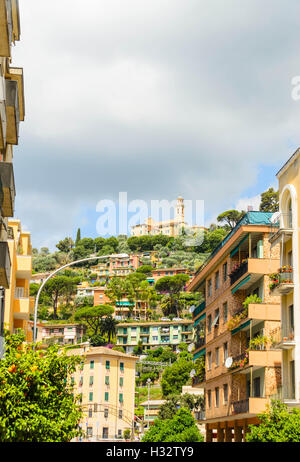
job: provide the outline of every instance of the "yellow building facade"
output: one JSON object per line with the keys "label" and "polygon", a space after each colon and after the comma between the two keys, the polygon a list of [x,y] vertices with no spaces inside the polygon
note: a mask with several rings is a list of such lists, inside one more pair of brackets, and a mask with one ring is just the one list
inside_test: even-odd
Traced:
{"label": "yellow building facade", "polygon": [[281,326],[276,333],[276,339],[282,352],[282,388],[278,397],[282,399],[286,404],[296,407],[300,406],[300,361],[298,351],[300,343],[300,279],[299,275],[300,261],[299,243],[300,231],[300,147],[284,165],[276,175],[279,183],[279,213],[275,214],[273,220],[274,227],[270,237],[271,246],[280,244],[280,268],[274,282],[273,294],[280,297],[281,309]]}
{"label": "yellow building facade", "polygon": [[88,347],[79,349],[70,350],[67,354],[81,355],[83,358],[82,364],[72,376],[71,381],[75,387],[75,394],[81,395],[81,401],[84,411],[84,417],[81,423],[83,429],[86,435],[85,440],[94,441],[111,441],[123,439],[124,434],[124,430],[133,430],[134,426],[135,369],[136,362],[138,358],[104,347]]}
{"label": "yellow building facade", "polygon": [[33,304],[30,298],[29,289],[32,270],[32,254],[31,237],[30,232],[22,231],[20,220],[8,220],[8,245],[11,264],[10,269],[10,283],[9,288],[5,289],[4,327],[13,333],[16,329],[23,329],[26,335],[26,341],[32,341],[32,328],[27,324],[30,319],[30,314],[33,314]]}

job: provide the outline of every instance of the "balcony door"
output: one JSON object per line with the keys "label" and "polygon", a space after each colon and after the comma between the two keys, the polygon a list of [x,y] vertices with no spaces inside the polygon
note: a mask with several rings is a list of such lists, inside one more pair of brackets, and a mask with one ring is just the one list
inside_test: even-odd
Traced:
{"label": "balcony door", "polygon": [[293,360],[291,361],[290,362],[290,367],[289,371],[290,381],[291,399],[295,399],[295,361]]}

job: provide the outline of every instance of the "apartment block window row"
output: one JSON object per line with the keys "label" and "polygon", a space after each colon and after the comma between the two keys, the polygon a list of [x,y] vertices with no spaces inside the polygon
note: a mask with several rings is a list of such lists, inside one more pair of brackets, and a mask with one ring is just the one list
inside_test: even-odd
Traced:
{"label": "apartment block window row", "polygon": [[[220,406],[220,388],[218,387],[217,386],[214,390],[214,404],[215,408],[219,408]],[[228,384],[224,384],[221,390],[223,389],[223,405],[227,405],[228,403]],[[212,392],[213,391],[209,390],[207,392],[207,405],[208,409],[211,409],[212,407]]]}

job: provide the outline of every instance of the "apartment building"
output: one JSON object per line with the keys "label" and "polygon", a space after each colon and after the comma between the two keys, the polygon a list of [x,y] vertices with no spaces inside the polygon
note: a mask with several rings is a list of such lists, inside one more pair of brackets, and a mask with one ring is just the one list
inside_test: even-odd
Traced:
{"label": "apartment building", "polygon": [[134,427],[135,367],[138,358],[134,356],[130,356],[114,350],[104,347],[89,347],[87,350],[83,349],[70,350],[67,354],[82,355],[83,360],[82,364],[72,376],[71,381],[75,386],[74,394],[81,395],[81,400],[84,413],[84,417],[81,423],[83,429],[86,433],[86,440],[93,441],[112,441],[123,438],[124,430],[128,429],[132,431]]}
{"label": "apartment building", "polygon": [[182,320],[180,321],[141,322],[119,323],[117,327],[117,345],[123,346],[123,347],[127,353],[133,352],[134,346],[138,345],[140,341],[142,342],[144,349],[148,349],[163,346],[167,346],[176,349],[176,346],[183,342],[188,344],[192,343],[193,337],[193,320]]}
{"label": "apartment building", "polygon": [[136,270],[141,264],[139,255],[135,254],[127,255],[129,254],[120,254],[118,255],[112,255],[105,260],[99,261],[99,263],[91,267],[91,271],[96,274],[100,282],[107,282],[110,278],[115,277],[125,277]]}
{"label": "apartment building", "polygon": [[273,334],[280,325],[280,298],[271,294],[269,275],[277,271],[279,266],[279,245],[271,246],[269,242],[272,213],[252,212],[247,213],[214,251],[198,271],[187,290],[202,292],[204,299],[193,312],[195,335],[194,359],[203,358],[203,373],[193,379],[194,386],[205,388],[206,424],[206,441],[244,441],[249,424],[258,424],[257,414],[264,411],[271,396],[281,388],[281,353],[273,339]]}
{"label": "apartment building", "polygon": [[75,344],[82,343],[84,335],[86,331],[86,326],[84,325],[71,323],[69,324],[54,324],[56,323],[49,324],[39,323],[42,324],[40,339],[43,343],[54,343],[66,345],[71,344]]}
{"label": "apartment building", "polygon": [[300,255],[299,251],[300,215],[300,149],[297,150],[279,171],[277,177],[279,184],[279,213],[274,214],[272,231],[270,238],[271,247],[280,245],[280,263],[272,279],[272,294],[280,299],[281,309],[281,324],[273,334],[282,353],[282,387],[277,396],[290,406],[299,407],[300,403],[300,360],[297,354],[300,340],[300,302],[299,293],[300,289],[299,268],[299,261]]}
{"label": "apartment building", "polygon": [[154,286],[155,284],[160,278],[168,276],[174,276],[180,274],[186,274],[190,275],[191,279],[193,276],[193,271],[192,273],[189,269],[182,267],[173,267],[169,268],[157,268],[152,271],[152,276],[148,277],[147,279],[149,283],[149,284]]}
{"label": "apartment building", "polygon": [[[124,320],[128,318],[133,315],[135,319],[146,318],[147,303],[144,301],[137,301],[136,306],[133,301],[124,296],[122,300],[115,302],[115,310],[113,315],[116,319],[120,320]],[[107,286],[100,286],[98,287],[94,287],[94,306],[108,304],[112,304],[112,302],[106,294]]]}
{"label": "apartment building", "polygon": [[31,242],[31,237],[30,232],[22,230],[20,220],[10,219],[8,222],[7,245],[8,243],[10,263],[9,276],[10,283],[9,287],[5,289],[4,320],[4,327],[12,333],[17,329],[21,329],[25,332],[27,341],[31,341],[31,329],[28,323],[30,316],[34,311],[34,301],[30,299],[29,290],[32,269]]}
{"label": "apartment building", "polygon": [[7,219],[14,216],[15,188],[13,162],[13,146],[18,144],[19,128],[20,121],[24,120],[25,111],[23,81],[23,69],[11,66],[11,48],[20,38],[20,30],[19,9],[18,0],[0,0],[0,357],[2,356],[4,343],[3,338],[4,323],[5,289],[8,289],[10,285],[10,268],[11,264],[7,240],[8,226]]}

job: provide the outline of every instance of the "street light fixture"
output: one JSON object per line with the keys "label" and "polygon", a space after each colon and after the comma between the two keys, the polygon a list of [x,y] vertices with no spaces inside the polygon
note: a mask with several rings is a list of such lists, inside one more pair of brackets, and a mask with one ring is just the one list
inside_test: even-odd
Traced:
{"label": "street light fixture", "polygon": [[35,302],[34,319],[33,345],[33,349],[35,350],[36,337],[37,337],[36,333],[37,317],[38,304],[41,291],[49,279],[51,279],[55,274],[64,269],[68,267],[82,262],[86,262],[91,260],[95,260],[104,259],[112,257],[117,258],[125,255],[123,254],[112,254],[114,255],[97,256],[93,256],[87,257],[83,259],[77,260],[62,266],[51,273],[43,282],[38,291]]}

